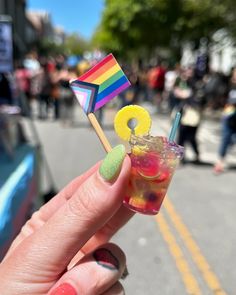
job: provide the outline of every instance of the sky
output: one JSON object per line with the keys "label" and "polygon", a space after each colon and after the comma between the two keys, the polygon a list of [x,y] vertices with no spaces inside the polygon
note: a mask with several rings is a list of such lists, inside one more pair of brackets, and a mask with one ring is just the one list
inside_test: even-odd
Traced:
{"label": "sky", "polygon": [[104,4],[103,0],[27,0],[27,8],[31,10],[45,10],[51,13],[53,24],[57,26],[58,25],[64,27],[66,32],[78,32],[82,36],[87,39],[91,37],[98,24],[99,24]]}

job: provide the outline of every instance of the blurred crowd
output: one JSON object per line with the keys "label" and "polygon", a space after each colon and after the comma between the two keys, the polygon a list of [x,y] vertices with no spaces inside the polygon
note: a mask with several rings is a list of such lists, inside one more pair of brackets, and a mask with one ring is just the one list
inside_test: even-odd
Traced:
{"label": "blurred crowd", "polygon": [[[177,142],[184,147],[188,142],[194,151],[196,164],[200,161],[200,156],[197,138],[197,132],[202,118],[203,110],[222,110],[222,138],[219,150],[219,160],[215,166],[215,172],[219,173],[224,170],[224,160],[230,145],[234,142],[236,131],[236,68],[232,68],[231,74],[227,75],[209,70],[207,66],[190,65],[182,68],[179,63],[171,66],[164,62],[157,62],[151,65],[121,65],[131,82],[132,86],[118,96],[118,108],[131,104],[147,102],[152,104],[157,113],[167,113],[173,118],[176,112],[181,112],[182,115]],[[98,60],[89,60],[83,59],[72,64],[62,55],[46,58],[39,58],[36,52],[30,52],[23,61],[17,64],[14,74],[0,74],[0,105],[7,104],[12,105],[17,98],[24,96],[25,105],[22,107],[22,99],[19,104],[24,115],[32,115],[32,101],[37,102],[37,118],[44,120],[50,118],[61,120],[64,125],[73,124],[73,112],[75,104],[75,99],[68,82],[83,74]],[[98,116],[102,124],[104,108],[99,111]]]}
{"label": "blurred crowd", "polygon": [[[171,67],[165,62],[160,62],[153,65],[137,65],[129,66],[125,64],[122,66],[132,85],[133,86],[119,96],[120,102],[120,107],[133,103],[140,103],[144,101],[148,101],[156,108],[157,112],[171,112],[175,109],[180,108],[186,103],[189,97],[201,108],[222,109],[226,103],[229,91],[235,87],[236,73],[236,69],[232,68],[230,75],[225,75],[221,73],[207,70],[201,71],[195,66],[181,67],[179,63]],[[43,119],[48,119],[48,111],[50,107],[54,109],[54,115],[55,119],[69,117],[70,112],[65,111],[63,106],[68,106],[68,109],[73,109],[73,94],[70,89],[69,85],[69,81],[81,75],[89,69],[97,60],[90,60],[82,59],[78,62],[74,61],[72,65],[65,56],[60,55],[53,57],[38,57],[37,52],[30,52],[23,61],[16,63],[14,75],[1,73],[1,84],[0,103],[8,102],[12,103],[15,97],[21,92],[26,96],[28,103],[35,99],[38,103],[38,118]]]}
{"label": "blurred crowd", "polygon": [[[133,87],[124,94],[122,98],[122,106],[131,103],[146,101],[150,102],[156,109],[157,113],[167,113],[173,119],[177,111],[181,113],[181,118],[177,141],[180,145],[184,146],[189,143],[196,157],[193,162],[197,164],[201,162],[197,133],[199,127],[205,110],[210,110],[212,113],[215,109],[222,112],[222,127],[221,140],[218,153],[218,160],[214,167],[215,173],[220,173],[224,171],[225,167],[225,158],[228,151],[232,144],[236,142],[236,68],[232,68],[231,73],[228,75],[210,70],[205,66],[191,65],[186,67],[182,67],[178,64],[172,66],[168,66],[163,62],[159,62],[152,66],[137,70],[130,73],[130,77]],[[187,160],[183,158],[183,164]]]}
{"label": "blurred crowd", "polygon": [[74,97],[69,85],[69,81],[76,78],[78,74],[76,67],[70,67],[65,64],[65,58],[60,55],[50,59],[43,58],[39,59],[36,53],[30,53],[22,63],[17,65],[15,73],[15,78],[16,84],[20,92],[24,94],[27,100],[29,108],[28,111],[32,112],[31,108],[33,99],[37,102],[38,108],[38,119],[47,119],[49,115],[49,110],[52,109],[55,119],[60,119],[65,123],[70,122],[73,117],[73,113]]}

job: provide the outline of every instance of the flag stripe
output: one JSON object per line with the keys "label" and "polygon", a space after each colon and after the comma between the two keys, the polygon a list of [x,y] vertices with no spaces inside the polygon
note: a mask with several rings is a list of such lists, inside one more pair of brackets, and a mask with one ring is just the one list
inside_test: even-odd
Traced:
{"label": "flag stripe", "polygon": [[[112,54],[110,54],[106,57],[86,73],[77,79],[71,82],[71,86],[74,92],[82,107],[86,114],[93,112],[101,107],[108,102],[114,97],[118,95],[123,90],[130,86],[130,83],[121,68]],[[85,92],[87,88],[88,92]]]}
{"label": "flag stripe", "polygon": [[120,66],[117,64],[115,65],[108,70],[103,74],[101,75],[95,80],[92,82],[98,85],[102,84],[105,81],[120,70]]}
{"label": "flag stripe", "polygon": [[98,102],[103,99],[111,93],[113,93],[114,92],[116,88],[118,88],[127,82],[127,78],[124,76],[121,77],[121,78],[116,81],[111,85],[104,90],[100,93],[98,94],[97,101]]}
{"label": "flag stripe", "polygon": [[116,65],[117,65],[117,63],[115,59],[111,59],[113,60],[110,60],[95,72],[88,77],[86,78],[86,82],[93,83],[94,83],[94,81],[102,75],[111,68]]}
{"label": "flag stripe", "polygon": [[93,112],[96,101],[98,90],[98,85],[92,84],[87,82],[76,80],[71,83],[71,86],[76,96],[76,97],[81,105],[81,106],[87,114],[91,112]]}
{"label": "flag stripe", "polygon": [[130,86],[130,84],[128,80],[127,82],[120,87],[114,91],[109,95],[104,98],[98,102],[96,103],[95,107],[95,111],[102,107],[104,105],[121,92]]}
{"label": "flag stripe", "polygon": [[76,93],[76,97],[80,104],[83,109],[84,107],[84,105],[86,101],[86,96],[87,98],[86,93],[82,92],[83,91],[79,91]]}
{"label": "flag stripe", "polygon": [[87,112],[89,105],[90,101],[92,100],[91,97],[92,93],[89,94],[91,95],[87,95],[86,100],[84,106],[84,108]]}
{"label": "flag stripe", "polygon": [[119,71],[108,79],[102,83],[99,87],[99,93],[101,93],[101,92],[112,84],[123,76],[124,76],[124,74],[122,70]]}
{"label": "flag stripe", "polygon": [[81,106],[84,108],[86,104],[87,99],[88,100],[87,98],[91,96],[92,90],[83,88],[84,87],[73,87],[73,91],[74,89],[75,94],[79,95],[83,95],[83,100],[80,101]]}
{"label": "flag stripe", "polygon": [[102,66],[108,62],[113,59],[115,59],[112,54],[108,54],[110,55],[106,56],[103,60],[93,67],[87,72],[81,76],[79,78],[80,81],[84,81],[86,80],[87,82],[87,78],[95,72]]}
{"label": "flag stripe", "polygon": [[97,90],[94,90],[91,95],[89,99],[88,97],[88,107],[86,111],[87,114],[93,112],[94,110],[95,105],[97,96]]}
{"label": "flag stripe", "polygon": [[[78,93],[78,98],[80,97],[81,100],[80,101],[82,107],[85,108],[86,108],[86,103],[88,99],[89,96],[90,98],[91,92],[92,91],[84,92],[86,91],[81,91],[79,92]],[[82,98],[83,96],[83,100]]]}

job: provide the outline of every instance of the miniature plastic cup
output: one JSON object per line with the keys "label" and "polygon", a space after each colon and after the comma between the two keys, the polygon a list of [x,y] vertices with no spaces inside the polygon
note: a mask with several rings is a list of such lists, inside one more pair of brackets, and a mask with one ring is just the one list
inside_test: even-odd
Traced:
{"label": "miniature plastic cup", "polygon": [[183,156],[184,148],[173,142],[169,142],[166,137],[156,136],[158,137],[146,136],[138,136],[132,135],[130,140],[131,150],[130,156],[131,160],[131,174],[128,187],[124,201],[125,206],[136,212],[150,215],[154,215],[158,213],[176,168]]}

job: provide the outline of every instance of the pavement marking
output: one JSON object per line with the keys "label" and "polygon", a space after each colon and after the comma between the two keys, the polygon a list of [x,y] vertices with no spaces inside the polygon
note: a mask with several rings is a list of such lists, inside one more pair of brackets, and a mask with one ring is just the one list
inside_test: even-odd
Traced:
{"label": "pavement marking", "polygon": [[155,218],[160,229],[162,235],[167,244],[168,244],[169,250],[175,261],[177,267],[180,273],[187,292],[192,295],[202,295],[202,293],[199,286],[197,281],[191,271],[188,263],[184,256],[184,255],[173,234],[172,234],[170,229],[162,213],[159,213]]}
{"label": "pavement marking", "polygon": [[197,244],[192,237],[190,232],[187,227],[183,222],[181,218],[177,213],[173,205],[170,200],[166,197],[164,202],[164,206],[175,228],[179,234],[183,241],[186,247],[190,253],[194,262],[201,273],[207,285],[212,292],[217,295],[228,295],[221,286],[219,281],[216,275],[212,270],[206,259],[201,252],[201,251]]}

